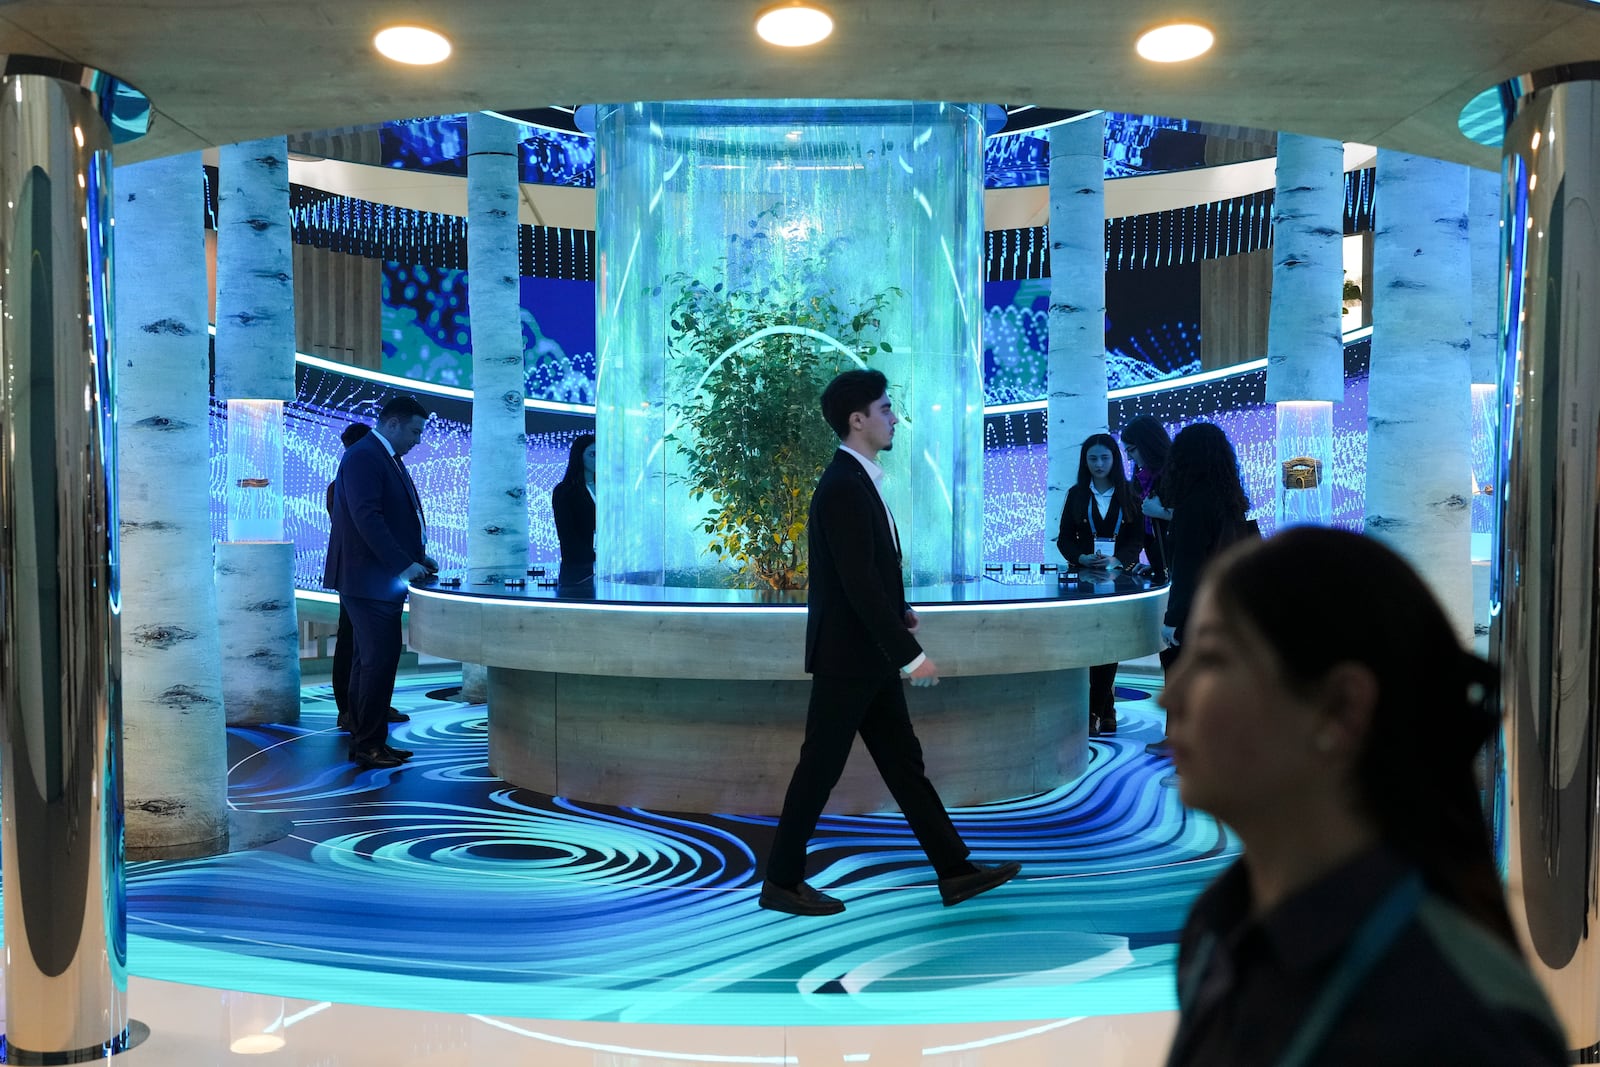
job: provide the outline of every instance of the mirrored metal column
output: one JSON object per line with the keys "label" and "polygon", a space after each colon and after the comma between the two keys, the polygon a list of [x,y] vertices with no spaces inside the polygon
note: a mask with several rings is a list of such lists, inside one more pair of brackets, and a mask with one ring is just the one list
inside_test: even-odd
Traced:
{"label": "mirrored metal column", "polygon": [[1530,74],[1504,86],[1502,343],[1499,550],[1491,575],[1491,646],[1502,668],[1510,805],[1507,838],[1514,909],[1576,1052],[1574,1062],[1600,1063],[1600,905],[1597,901],[1597,836],[1600,832],[1600,657],[1600,589],[1597,584],[1600,484],[1600,147],[1600,63]]}
{"label": "mirrored metal column", "polygon": [[0,803],[6,963],[6,1063],[73,1063],[127,1048],[125,912],[121,804],[117,546],[110,310],[111,144],[148,128],[148,101],[116,80],[80,66],[22,56],[0,56],[0,353],[0,707],[4,724]]}

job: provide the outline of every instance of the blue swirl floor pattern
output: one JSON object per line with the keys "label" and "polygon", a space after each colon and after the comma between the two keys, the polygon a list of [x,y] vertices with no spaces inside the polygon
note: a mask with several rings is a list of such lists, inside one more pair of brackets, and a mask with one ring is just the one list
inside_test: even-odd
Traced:
{"label": "blue swirl floor pattern", "polygon": [[485,708],[428,698],[453,679],[437,675],[406,678],[395,703],[413,715],[393,740],[418,755],[402,770],[361,772],[345,761],[327,686],[305,688],[300,726],[230,730],[231,800],[237,808],[292,818],[293,834],[267,847],[206,859],[128,865],[129,965],[139,976],[271,994],[413,1009],[559,1019],[711,1024],[884,1024],[1052,1018],[1171,1009],[1176,936],[1192,898],[1237,852],[1237,842],[1210,818],[1187,811],[1162,779],[1171,769],[1143,752],[1162,727],[1148,691],[1121,685],[1122,726],[1116,738],[1094,740],[1089,771],[1058,791],[954,812],[977,858],[1020,858],[1025,874],[1009,886],[953,909],[943,909],[921,851],[898,815],[825,817],[813,843],[812,883],[846,899],[847,913],[823,920],[783,916],[757,909],[757,871],[775,820],[737,815],[685,815],[588,805],[510,787],[487,772]]}

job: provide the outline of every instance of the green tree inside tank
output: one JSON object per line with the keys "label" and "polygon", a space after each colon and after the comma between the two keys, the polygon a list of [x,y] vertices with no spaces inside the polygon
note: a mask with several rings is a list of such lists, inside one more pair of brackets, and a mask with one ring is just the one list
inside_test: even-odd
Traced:
{"label": "green tree inside tank", "polygon": [[839,442],[820,415],[819,396],[830,379],[843,369],[865,366],[873,353],[893,351],[881,334],[885,312],[904,292],[891,286],[853,298],[835,288],[833,264],[846,244],[840,239],[819,241],[796,257],[792,241],[785,271],[763,277],[744,269],[778,209],[772,208],[748,224],[752,234],[730,236],[728,253],[704,276],[679,271],[667,277],[663,288],[670,299],[669,372],[682,386],[670,392],[689,399],[671,407],[674,427],[666,439],[684,458],[684,482],[693,500],[711,504],[701,523],[708,554],[728,570],[733,584],[784,591],[807,585],[806,521],[811,492]]}

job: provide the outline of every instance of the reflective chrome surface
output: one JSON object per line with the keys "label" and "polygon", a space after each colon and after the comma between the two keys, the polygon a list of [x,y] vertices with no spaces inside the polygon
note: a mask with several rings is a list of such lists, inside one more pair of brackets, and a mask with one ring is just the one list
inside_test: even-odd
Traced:
{"label": "reflective chrome surface", "polygon": [[3,877],[7,1062],[69,1062],[114,1051],[126,1041],[126,953],[122,858],[118,598],[110,301],[110,132],[100,113],[107,102],[75,81],[16,71],[19,57],[12,56],[0,77],[0,311],[0,681],[0,708],[3,712]]}
{"label": "reflective chrome surface", "polygon": [[1491,642],[1503,670],[1510,805],[1508,839],[1512,888],[1534,956],[1576,1048],[1600,1039],[1600,951],[1597,946],[1596,857],[1600,672],[1597,660],[1597,512],[1600,490],[1600,302],[1594,297],[1600,278],[1600,80],[1564,82],[1533,74],[1505,97],[1514,110],[1504,141],[1501,421],[1499,552],[1491,579]]}

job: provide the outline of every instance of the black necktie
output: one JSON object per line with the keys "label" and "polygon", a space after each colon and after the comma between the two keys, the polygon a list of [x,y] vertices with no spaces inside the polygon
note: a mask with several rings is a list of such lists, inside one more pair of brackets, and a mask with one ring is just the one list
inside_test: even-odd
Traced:
{"label": "black necktie", "polygon": [[394,459],[415,509],[419,515],[424,514],[418,492],[407,468],[399,456],[395,454]]}

